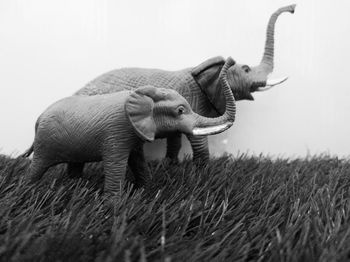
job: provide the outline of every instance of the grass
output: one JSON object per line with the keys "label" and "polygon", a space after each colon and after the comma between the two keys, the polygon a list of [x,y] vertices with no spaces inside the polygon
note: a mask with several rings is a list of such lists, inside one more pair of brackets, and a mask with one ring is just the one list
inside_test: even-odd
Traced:
{"label": "grass", "polygon": [[211,160],[205,167],[198,169],[188,159],[178,166],[163,162],[150,162],[149,167],[152,177],[152,190],[148,192],[127,190],[121,201],[111,210],[106,208],[102,190],[101,166],[95,163],[88,167],[84,179],[62,179],[65,167],[59,166],[51,169],[42,181],[34,185],[27,184],[24,179],[30,160],[0,156],[0,261],[232,261],[344,261],[350,258],[350,161],[327,156],[318,156],[294,160],[282,159],[272,160],[265,156],[251,157],[242,155],[235,157],[225,156]]}

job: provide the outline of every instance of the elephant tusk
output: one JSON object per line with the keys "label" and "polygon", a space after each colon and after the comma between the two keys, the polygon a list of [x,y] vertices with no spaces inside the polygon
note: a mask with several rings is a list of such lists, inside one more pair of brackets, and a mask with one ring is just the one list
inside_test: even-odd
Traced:
{"label": "elephant tusk", "polygon": [[273,87],[274,86],[280,84],[284,82],[288,79],[288,77],[284,77],[282,78],[281,78],[269,80],[266,81],[266,85],[264,87],[260,87],[255,91],[266,91]]}
{"label": "elephant tusk", "polygon": [[269,80],[269,78],[266,83],[267,88],[268,87],[272,87],[281,83],[285,82],[288,78],[289,77],[285,77],[281,78]]}
{"label": "elephant tusk", "polygon": [[214,126],[206,127],[195,127],[192,131],[194,136],[204,136],[217,134],[222,132],[226,130],[232,126],[233,124],[233,122],[228,122],[226,123]]}
{"label": "elephant tusk", "polygon": [[266,91],[272,88],[274,86],[264,86],[266,87],[261,87],[257,88],[256,92],[257,91],[260,92],[262,91]]}

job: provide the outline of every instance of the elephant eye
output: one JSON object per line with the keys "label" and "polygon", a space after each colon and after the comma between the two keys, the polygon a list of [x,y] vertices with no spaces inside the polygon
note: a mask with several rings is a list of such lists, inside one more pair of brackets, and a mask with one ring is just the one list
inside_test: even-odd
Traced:
{"label": "elephant eye", "polygon": [[178,115],[181,115],[185,112],[185,108],[183,106],[179,106],[181,107],[178,107],[177,112]]}
{"label": "elephant eye", "polygon": [[246,73],[249,73],[251,70],[249,66],[245,65],[243,65],[242,68]]}

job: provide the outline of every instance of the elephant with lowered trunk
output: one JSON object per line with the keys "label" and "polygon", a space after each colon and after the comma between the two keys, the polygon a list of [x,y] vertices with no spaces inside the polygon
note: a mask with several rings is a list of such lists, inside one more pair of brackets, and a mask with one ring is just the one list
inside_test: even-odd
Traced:
{"label": "elephant with lowered trunk", "polygon": [[179,132],[194,135],[210,135],[222,132],[231,126],[235,118],[235,101],[227,81],[227,70],[235,63],[230,57],[225,64],[220,75],[220,79],[226,99],[226,108],[223,115],[215,118],[207,118],[195,113],[185,98],[174,90],[148,86],[140,87],[133,91],[123,91],[116,93],[88,96],[73,96],[62,99],[52,105],[41,114],[36,123],[33,147],[34,153],[29,176],[32,181],[39,180],[49,167],[61,163],[68,163],[68,168],[70,175],[82,172],[85,162],[102,161],[104,166],[105,184],[105,192],[120,195],[120,191],[127,164],[132,168],[137,186],[147,185],[149,181],[148,172],[140,168],[140,163],[133,165],[129,161],[134,161],[133,152],[139,153],[144,141],[152,141],[156,138],[163,138],[175,132]]}
{"label": "elephant with lowered trunk", "polygon": [[[152,85],[156,87],[170,88],[175,90],[185,97],[195,112],[208,117],[221,115],[225,109],[225,96],[222,91],[222,87],[219,79],[219,75],[225,62],[222,57],[216,57],[208,60],[196,67],[175,71],[167,71],[156,69],[132,68],[124,68],[111,71],[100,76],[75,93],[75,95],[86,95],[90,96],[100,94],[119,92],[123,90],[133,90],[139,86],[148,85]],[[229,68],[228,73],[228,81],[236,100],[253,100],[252,92],[259,91],[263,91],[287,79],[271,80],[266,77],[273,71],[274,49],[274,31],[275,23],[279,15],[284,12],[294,12],[295,5],[291,5],[279,9],[271,15],[267,28],[265,48],[262,60],[258,66],[250,67],[248,65],[236,64]],[[208,142],[206,137],[200,137],[187,134],[189,140],[193,151],[193,156],[194,160],[202,159],[207,160],[209,156]],[[166,156],[176,160],[181,146],[181,133],[171,135],[167,139],[167,151]]]}

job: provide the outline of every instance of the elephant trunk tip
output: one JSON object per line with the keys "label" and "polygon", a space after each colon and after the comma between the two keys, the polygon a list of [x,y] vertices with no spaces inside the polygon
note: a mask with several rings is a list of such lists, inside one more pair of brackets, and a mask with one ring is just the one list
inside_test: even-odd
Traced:
{"label": "elephant trunk tip", "polygon": [[294,14],[296,6],[296,4],[293,4],[288,7],[290,7],[290,11],[293,15]]}
{"label": "elephant trunk tip", "polygon": [[273,15],[277,15],[277,16],[282,13],[285,12],[289,12],[293,14],[294,14],[296,6],[296,4],[290,4],[292,5],[285,6],[278,9]]}

